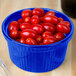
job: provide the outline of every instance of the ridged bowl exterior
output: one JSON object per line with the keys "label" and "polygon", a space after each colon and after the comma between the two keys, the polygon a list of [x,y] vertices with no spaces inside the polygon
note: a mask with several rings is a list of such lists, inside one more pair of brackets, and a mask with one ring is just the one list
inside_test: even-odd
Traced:
{"label": "ridged bowl exterior", "polygon": [[[20,43],[15,41],[9,37],[9,33],[8,28],[9,23],[14,20],[19,20],[17,19],[21,18],[21,12],[25,9],[21,10],[20,10],[16,12],[15,12],[10,15],[3,21],[2,26],[2,31],[5,39],[6,39],[8,46],[10,58],[15,65],[20,68],[26,71],[39,73],[43,72],[47,72],[57,68],[58,67],[62,64],[65,58],[68,45],[69,42],[72,38],[74,30],[74,26],[73,23],[70,18],[62,13],[52,9],[44,8],[42,8],[46,11],[45,12],[49,11],[53,11],[55,12],[57,17],[62,17],[65,21],[69,21],[71,24],[70,29],[71,27],[71,32],[69,34],[65,35],[66,37],[66,38],[56,43],[47,45],[29,45]],[[26,8],[29,9],[33,10],[35,8]]]}

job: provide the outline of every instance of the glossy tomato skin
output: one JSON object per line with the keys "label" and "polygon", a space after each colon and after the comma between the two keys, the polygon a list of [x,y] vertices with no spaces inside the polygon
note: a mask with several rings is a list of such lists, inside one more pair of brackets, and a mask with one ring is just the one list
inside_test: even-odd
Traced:
{"label": "glossy tomato skin", "polygon": [[9,36],[13,39],[17,39],[18,38],[18,34],[19,34],[17,30],[12,30],[9,34]]}
{"label": "glossy tomato skin", "polygon": [[45,15],[55,16],[55,12],[53,11],[48,11]]}
{"label": "glossy tomato skin", "polygon": [[51,37],[45,37],[43,40],[43,44],[47,45],[45,44],[51,44],[56,42],[56,38],[55,40],[54,36],[49,36]]}
{"label": "glossy tomato skin", "polygon": [[64,19],[60,17],[56,17],[55,15],[56,15],[54,11],[49,11],[45,13],[46,12],[42,9],[40,8],[36,8],[34,9],[33,10],[33,11],[29,9],[23,10],[21,14],[22,18],[20,18],[20,19],[16,21],[12,21],[9,25],[8,28],[9,32],[9,36],[13,39],[19,42],[24,44],[35,45],[45,45],[54,43],[59,41],[65,38],[65,35],[63,34],[67,34],[70,33],[70,29],[71,31],[70,26],[71,26],[70,22],[66,21],[64,21]]}
{"label": "glossy tomato skin", "polygon": [[27,38],[26,40],[26,44],[33,45],[37,45],[37,44],[36,40],[35,40],[31,38]]}
{"label": "glossy tomato skin", "polygon": [[48,31],[44,31],[46,32],[43,32],[42,36],[43,38],[51,36],[53,36],[53,33]]}
{"label": "glossy tomato skin", "polygon": [[9,24],[8,29],[10,33],[12,30],[19,30],[19,25],[17,21],[13,21]]}
{"label": "glossy tomato skin", "polygon": [[21,34],[21,38],[22,36],[25,40],[27,38],[31,38],[35,39],[37,35],[37,34],[34,30],[30,29],[24,29],[26,30],[22,30]]}
{"label": "glossy tomato skin", "polygon": [[42,13],[41,17],[42,16],[44,16],[45,12],[43,9],[40,9]]}
{"label": "glossy tomato skin", "polygon": [[40,8],[35,8],[32,12],[33,15],[42,16],[44,15],[44,10]]}
{"label": "glossy tomato skin", "polygon": [[37,15],[33,15],[31,18],[31,23],[34,24],[39,24],[40,23],[40,19]]}
{"label": "glossy tomato skin", "polygon": [[21,30],[30,29],[31,25],[30,23],[22,23],[20,26],[20,28]]}
{"label": "glossy tomato skin", "polygon": [[70,22],[66,21],[62,21],[64,22],[61,22],[61,24],[64,24],[70,27]]}
{"label": "glossy tomato skin", "polygon": [[52,16],[46,15],[43,17],[43,21],[48,23],[57,24],[59,21],[57,17],[56,16]]}
{"label": "glossy tomato skin", "polygon": [[20,24],[24,22],[23,18],[20,18],[17,22]]}
{"label": "glossy tomato skin", "polygon": [[31,21],[30,22],[31,18],[32,17],[25,17],[24,20],[25,23],[30,23]]}
{"label": "glossy tomato skin", "polygon": [[21,15],[23,18],[27,17],[31,17],[32,15],[32,11],[28,9],[27,9],[23,11],[22,11]]}
{"label": "glossy tomato skin", "polygon": [[31,29],[35,30],[36,32],[40,34],[44,31],[43,26],[42,26],[39,24],[33,24],[31,27]]}
{"label": "glossy tomato skin", "polygon": [[58,17],[59,23],[65,20],[62,19],[64,18],[59,17],[59,19]]}
{"label": "glossy tomato skin", "polygon": [[26,42],[27,41],[23,38],[22,38],[18,40],[20,41],[18,42],[25,44]]}
{"label": "glossy tomato skin", "polygon": [[50,23],[42,23],[42,27],[43,26],[45,31],[55,32],[56,30],[56,29],[55,25],[54,25]]}
{"label": "glossy tomato skin", "polygon": [[56,25],[56,27],[58,31],[66,34],[70,33],[70,27],[65,24],[59,23]]}
{"label": "glossy tomato skin", "polygon": [[65,38],[65,35],[63,33],[59,32],[54,35],[54,36],[56,39],[56,41],[59,41]]}
{"label": "glossy tomato skin", "polygon": [[36,41],[39,43],[42,42],[42,36],[41,35],[37,35]]}

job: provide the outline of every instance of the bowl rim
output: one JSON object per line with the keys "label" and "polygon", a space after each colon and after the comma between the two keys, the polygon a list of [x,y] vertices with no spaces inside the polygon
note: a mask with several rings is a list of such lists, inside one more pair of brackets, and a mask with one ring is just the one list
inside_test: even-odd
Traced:
{"label": "bowl rim", "polygon": [[50,11],[55,11],[53,12],[59,13],[63,15],[70,21],[72,28],[70,32],[67,36],[65,36],[67,37],[62,40],[58,42],[52,44],[42,45],[33,45],[23,44],[16,41],[11,38],[7,35],[8,34],[4,32],[3,27],[4,25],[5,27],[5,23],[8,18],[12,15],[18,12],[28,9],[32,10],[33,9],[35,8],[24,8],[26,9],[22,9],[14,12],[6,17],[2,23],[2,32],[4,36],[5,36],[7,40],[9,40],[14,43],[25,46],[30,47],[41,47],[54,46],[64,42],[69,39],[72,35],[74,31],[74,25],[72,21],[68,16],[63,13],[56,10],[55,10],[48,8],[42,8],[42,9]]}

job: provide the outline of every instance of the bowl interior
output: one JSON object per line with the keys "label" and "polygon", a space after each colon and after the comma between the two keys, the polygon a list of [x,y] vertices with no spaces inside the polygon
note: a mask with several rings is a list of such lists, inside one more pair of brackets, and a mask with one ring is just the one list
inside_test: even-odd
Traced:
{"label": "bowl interior", "polygon": [[[5,36],[9,39],[14,41],[14,40],[9,37],[9,33],[8,28],[10,22],[12,21],[16,21],[21,18],[21,14],[23,10],[26,10],[24,9],[17,11],[13,13],[6,17],[6,18],[3,22],[2,27],[2,31]],[[43,8],[45,12],[45,13],[49,11],[53,11],[57,14],[56,15],[58,18],[61,17],[65,20],[63,21],[69,21],[71,24],[70,29],[71,27],[71,32],[69,34],[65,34],[66,38],[65,39],[69,38],[71,35],[72,33],[73,35],[74,28],[73,24],[70,18],[64,14],[58,11],[52,9],[44,8]],[[26,8],[32,10],[35,8]],[[63,38],[63,40],[64,40],[64,39]],[[61,41],[62,41],[62,40],[61,39]],[[16,42],[17,41],[15,41],[15,42]],[[60,42],[60,41],[59,40],[59,42]]]}

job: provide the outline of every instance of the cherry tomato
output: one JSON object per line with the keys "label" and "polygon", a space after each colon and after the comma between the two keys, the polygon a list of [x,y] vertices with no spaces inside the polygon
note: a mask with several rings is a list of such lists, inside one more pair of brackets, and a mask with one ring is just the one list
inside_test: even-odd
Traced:
{"label": "cherry tomato", "polygon": [[39,24],[42,25],[42,22]]}
{"label": "cherry tomato", "polygon": [[64,18],[59,17],[58,20],[59,18],[59,22],[65,21],[62,19]]}
{"label": "cherry tomato", "polygon": [[18,41],[21,43],[25,44],[26,42],[27,41],[23,38],[22,38]]}
{"label": "cherry tomato", "polygon": [[24,19],[25,24],[26,23],[30,23],[31,21],[30,22],[31,18],[32,17],[27,17],[25,18]]}
{"label": "cherry tomato", "polygon": [[64,24],[70,27],[70,23],[68,21],[64,21],[60,23],[63,24]]}
{"label": "cherry tomato", "polygon": [[40,9],[42,14],[41,16],[44,16],[45,13],[43,9]]}
{"label": "cherry tomato", "polygon": [[54,25],[50,23],[43,23],[42,26],[44,27],[45,31],[55,32],[56,30],[56,29],[55,25]]}
{"label": "cherry tomato", "polygon": [[41,35],[37,35],[36,41],[39,43],[42,42],[42,38]]}
{"label": "cherry tomato", "polygon": [[9,36],[13,39],[17,39],[18,37],[18,31],[16,30],[12,30],[9,34]]}
{"label": "cherry tomato", "polygon": [[39,45],[45,45],[43,43],[39,43]]}
{"label": "cherry tomato", "polygon": [[43,44],[51,44],[56,42],[56,39],[52,36],[48,37],[45,37],[43,40]]}
{"label": "cherry tomato", "polygon": [[48,31],[45,31],[42,35],[43,38],[51,36],[53,36],[53,33]]}
{"label": "cherry tomato", "polygon": [[30,29],[31,25],[30,23],[22,23],[20,26],[20,28],[21,30]]}
{"label": "cherry tomato", "polygon": [[17,42],[19,42],[19,39],[16,39]]}
{"label": "cherry tomato", "polygon": [[63,33],[59,32],[55,34],[54,37],[55,37],[57,41],[59,41],[65,38],[65,35]]}
{"label": "cherry tomato", "polygon": [[65,24],[59,23],[56,25],[57,30],[60,32],[67,34],[70,32],[70,27]]}
{"label": "cherry tomato", "polygon": [[27,9],[23,11],[22,11],[21,15],[23,18],[27,17],[31,17],[32,15],[32,11],[28,9]]}
{"label": "cherry tomato", "polygon": [[44,31],[43,26],[42,26],[39,24],[33,24],[31,27],[31,29],[35,30],[36,32],[40,34]]}
{"label": "cherry tomato", "polygon": [[40,23],[40,19],[37,15],[33,15],[31,18],[31,23],[34,24],[39,24]]}
{"label": "cherry tomato", "polygon": [[52,16],[46,15],[43,17],[43,21],[46,22],[54,24],[57,24],[59,21],[57,17],[56,16]]}
{"label": "cherry tomato", "polygon": [[53,11],[48,11],[45,15],[55,16],[55,12]]}
{"label": "cherry tomato", "polygon": [[40,21],[43,22],[43,17],[40,17]]}
{"label": "cherry tomato", "polygon": [[24,29],[26,30],[22,30],[21,35],[21,37],[25,38],[23,39],[30,38],[36,38],[37,34],[34,30],[30,29]]}
{"label": "cherry tomato", "polygon": [[17,22],[20,24],[24,22],[23,18],[20,18]]}
{"label": "cherry tomato", "polygon": [[9,25],[8,28],[9,32],[9,36],[13,39],[19,42],[24,44],[35,45],[42,45],[51,44],[59,41],[65,38],[64,32],[66,34],[68,34],[69,33],[71,29],[70,28],[71,25],[69,21],[64,21],[64,19],[60,17],[59,18],[54,15],[56,15],[54,11],[49,11],[45,13],[44,9],[39,8],[35,8],[34,10],[33,8],[33,11],[29,9],[23,10],[21,14],[22,19],[21,17],[20,19],[16,21],[12,21]]}
{"label": "cherry tomato", "polygon": [[44,10],[40,8],[35,8],[32,12],[33,15],[42,16],[44,15]]}
{"label": "cherry tomato", "polygon": [[21,31],[18,31],[18,37],[20,40],[21,36]]}
{"label": "cherry tomato", "polygon": [[37,45],[37,43],[34,39],[30,38],[27,38],[26,40],[26,44],[33,45]]}
{"label": "cherry tomato", "polygon": [[8,29],[10,33],[12,30],[19,30],[19,25],[17,21],[13,21],[9,24]]}

